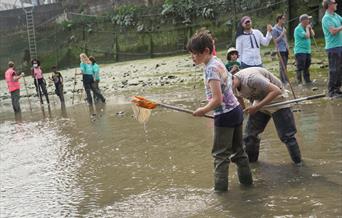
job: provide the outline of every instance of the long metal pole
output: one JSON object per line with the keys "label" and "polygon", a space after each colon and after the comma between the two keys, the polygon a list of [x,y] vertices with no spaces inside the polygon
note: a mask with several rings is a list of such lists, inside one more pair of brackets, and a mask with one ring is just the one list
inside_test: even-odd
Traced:
{"label": "long metal pole", "polygon": [[277,55],[281,64],[281,66],[283,69],[283,71],[288,82],[292,93],[294,98],[295,99],[296,99],[296,95],[295,94],[289,78],[287,73],[287,69],[285,65],[284,61],[279,51],[278,44],[276,41],[276,39],[272,37],[273,41],[275,45],[277,53]]}
{"label": "long metal pole", "polygon": [[[158,105],[165,108],[175,110],[181,112],[190,113],[188,114],[193,114],[194,111],[182,108],[181,108],[174,106],[169,105],[161,103],[157,103],[157,105]],[[209,115],[205,114],[204,117],[213,119],[214,117],[211,115]]]}
{"label": "long metal pole", "polygon": [[310,96],[294,99],[286,101],[274,103],[272,104],[266,105],[262,108],[271,108],[276,106],[280,106],[292,103],[297,103],[302,101],[315,99],[325,97],[326,95],[327,94],[323,93],[321,94]]}
{"label": "long metal pole", "polygon": [[72,99],[72,104],[74,104],[75,90],[76,84],[77,82],[76,81],[77,69],[75,69],[74,80],[73,94]]}

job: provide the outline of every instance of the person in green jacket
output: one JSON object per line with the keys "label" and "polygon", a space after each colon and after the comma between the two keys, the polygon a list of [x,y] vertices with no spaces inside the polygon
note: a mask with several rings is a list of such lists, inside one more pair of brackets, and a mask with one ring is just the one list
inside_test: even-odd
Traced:
{"label": "person in green jacket", "polygon": [[310,84],[311,82],[309,70],[311,63],[311,41],[310,37],[314,37],[314,32],[310,23],[310,18],[313,18],[312,17],[306,14],[302,14],[299,18],[300,23],[298,25],[295,29],[294,32],[294,51],[296,62],[297,69],[296,69],[298,85],[302,83],[302,75],[306,84]]}
{"label": "person in green jacket", "polygon": [[232,74],[234,74],[239,71],[240,65],[241,65],[239,61],[237,60],[239,56],[238,53],[237,49],[233,47],[232,47],[228,49],[227,54],[227,61],[228,61],[226,65],[225,65],[227,70]]}

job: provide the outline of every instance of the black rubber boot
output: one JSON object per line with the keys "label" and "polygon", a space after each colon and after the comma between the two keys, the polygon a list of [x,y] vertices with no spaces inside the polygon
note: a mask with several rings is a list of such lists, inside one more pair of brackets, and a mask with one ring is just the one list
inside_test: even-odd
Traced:
{"label": "black rubber boot", "polygon": [[215,183],[214,188],[215,192],[223,192],[228,191],[228,171],[226,172],[215,172],[214,179],[215,177]]}
{"label": "black rubber boot", "polygon": [[237,166],[237,170],[239,181],[242,184],[248,186],[253,184],[253,180],[251,171],[249,166],[249,162],[247,158],[243,158],[236,162]]}
{"label": "black rubber boot", "polygon": [[298,164],[302,162],[300,148],[299,150],[299,146],[296,142],[295,144],[288,144],[286,145],[289,153],[292,160],[295,164]]}
{"label": "black rubber boot", "polygon": [[301,84],[302,82],[302,71],[296,71],[296,76],[298,84]]}
{"label": "black rubber boot", "polygon": [[245,148],[246,154],[247,152],[248,158],[250,163],[256,162],[258,161],[259,151],[259,145],[246,145]]}

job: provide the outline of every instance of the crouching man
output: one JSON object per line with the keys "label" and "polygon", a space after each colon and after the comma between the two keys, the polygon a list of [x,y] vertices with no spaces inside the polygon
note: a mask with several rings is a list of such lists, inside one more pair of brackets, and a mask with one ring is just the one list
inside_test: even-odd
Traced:
{"label": "crouching man", "polygon": [[253,67],[241,70],[233,76],[233,88],[235,89],[236,95],[249,99],[253,104],[245,109],[249,116],[243,138],[246,151],[249,157],[249,162],[255,162],[258,160],[260,144],[259,134],[263,132],[267,124],[272,117],[279,137],[282,142],[286,144],[288,151],[293,162],[298,165],[301,165],[301,154],[295,135],[297,131],[296,128],[294,117],[289,105],[284,105],[268,108],[262,108],[267,104],[285,101],[287,93],[282,84],[282,82],[266,69],[259,67]]}

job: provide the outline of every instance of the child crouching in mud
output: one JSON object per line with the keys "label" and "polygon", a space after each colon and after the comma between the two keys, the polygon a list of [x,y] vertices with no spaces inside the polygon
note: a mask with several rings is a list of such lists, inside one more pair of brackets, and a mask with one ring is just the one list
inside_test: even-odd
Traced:
{"label": "child crouching in mud", "polygon": [[214,159],[214,191],[219,192],[228,191],[228,179],[229,165],[230,161],[234,162],[237,166],[238,176],[240,183],[244,185],[251,185],[253,181],[249,165],[248,157],[242,146],[242,133],[243,111],[232,91],[232,75],[226,69],[225,65],[217,57],[212,55],[213,47],[213,41],[211,35],[202,31],[192,36],[187,45],[187,50],[191,53],[193,61],[196,65],[205,64],[204,74],[205,90],[208,101],[208,104],[195,110],[193,116],[202,116],[210,111],[214,111],[214,138],[213,142],[212,155]]}

